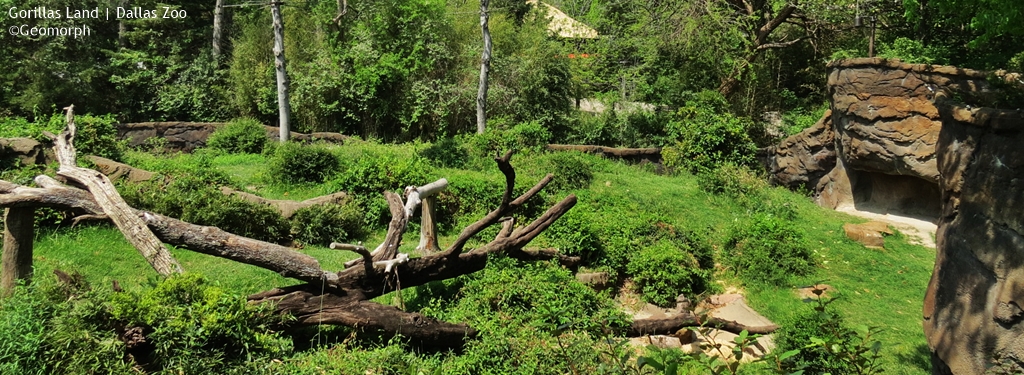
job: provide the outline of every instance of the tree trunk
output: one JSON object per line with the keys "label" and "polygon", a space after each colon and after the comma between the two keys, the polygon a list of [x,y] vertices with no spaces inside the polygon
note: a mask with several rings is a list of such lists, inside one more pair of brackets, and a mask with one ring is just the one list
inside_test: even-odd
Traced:
{"label": "tree trunk", "polygon": [[4,220],[5,226],[4,230],[2,260],[2,270],[0,270],[0,296],[9,296],[13,291],[19,280],[31,281],[32,271],[32,261],[34,226],[34,215],[35,209],[31,207],[13,207],[5,209]]}
{"label": "tree trunk", "polygon": [[289,82],[286,70],[286,61],[284,53],[284,41],[283,22],[280,11],[281,2],[274,0],[271,4],[271,10],[273,22],[274,43],[273,52],[275,56],[275,65],[278,91],[279,113],[279,139],[281,143],[288,142],[290,135],[290,125],[289,121],[290,117],[289,88]]}
{"label": "tree trunk", "polygon": [[435,218],[436,212],[435,207],[437,198],[429,197],[423,200],[421,211],[421,234],[420,241],[416,249],[428,253],[433,253],[439,251],[437,240],[437,227]]}
{"label": "tree trunk", "polygon": [[212,52],[214,60],[217,61],[221,53],[221,32],[223,20],[223,0],[216,0],[213,23],[212,48]]}
{"label": "tree trunk", "polygon": [[492,42],[488,27],[488,8],[489,0],[480,0],[480,22],[484,43],[484,47],[481,60],[481,66],[477,100],[477,133],[482,134],[486,129],[486,102],[488,86],[488,80],[489,68],[491,57]]}
{"label": "tree trunk", "polygon": [[[125,41],[126,27],[123,19],[118,19],[118,47],[123,48],[127,47]],[[122,0],[119,2],[119,6],[126,8],[128,7],[128,0]]]}

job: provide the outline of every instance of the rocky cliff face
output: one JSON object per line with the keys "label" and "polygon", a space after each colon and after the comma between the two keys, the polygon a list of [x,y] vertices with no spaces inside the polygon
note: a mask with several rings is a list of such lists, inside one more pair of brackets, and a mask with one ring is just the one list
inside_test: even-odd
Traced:
{"label": "rocky cliff face", "polygon": [[940,98],[939,105],[943,123],[937,146],[937,161],[942,199],[942,209],[937,232],[937,259],[924,303],[924,329],[933,354],[935,374],[982,374],[990,367],[1001,363],[1008,367],[1006,373],[1024,373],[1024,323],[1024,217],[1024,128],[1024,116],[1017,110],[998,110],[987,108],[968,108]]}

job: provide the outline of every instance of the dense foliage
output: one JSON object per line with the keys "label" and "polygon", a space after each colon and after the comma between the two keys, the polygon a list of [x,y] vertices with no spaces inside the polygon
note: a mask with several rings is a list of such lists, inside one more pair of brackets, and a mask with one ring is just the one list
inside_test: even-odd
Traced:
{"label": "dense foliage", "polygon": [[[599,38],[560,38],[547,31],[546,15],[518,1],[498,6],[489,19],[494,43],[489,99],[489,128],[510,129],[516,124],[531,123],[549,132],[553,141],[618,145],[673,145],[692,132],[668,124],[701,121],[685,110],[695,94],[710,90],[721,93],[728,104],[715,113],[759,120],[764,111],[814,111],[824,100],[824,59],[867,55],[866,29],[850,27],[856,17],[877,19],[878,54],[914,62],[951,64],[986,69],[1022,67],[1024,28],[1012,21],[1021,11],[1012,0],[962,3],[949,0],[892,2],[811,0],[802,2],[713,0],[648,2],[639,0],[586,2],[555,0],[549,2],[598,32]],[[56,107],[74,103],[82,113],[109,113],[121,121],[222,121],[235,117],[250,117],[271,126],[278,120],[269,12],[260,7],[226,7],[220,56],[211,51],[214,2],[187,0],[166,7],[187,14],[186,18],[72,22],[65,18],[23,19],[29,27],[89,26],[91,34],[85,38],[12,36],[0,56],[5,71],[0,77],[0,117],[17,117],[28,123],[43,123]],[[438,139],[472,130],[481,39],[475,5],[469,2],[373,0],[350,4],[319,0],[288,4],[283,9],[293,123],[297,131],[331,131],[389,140]],[[3,9],[111,7],[109,2],[95,0],[73,3],[61,0],[0,1]],[[612,110],[596,115],[575,113],[571,108],[586,98],[599,100]],[[163,9],[164,4],[147,0],[131,4],[146,9]],[[636,102],[651,103],[658,111],[634,110]]]}

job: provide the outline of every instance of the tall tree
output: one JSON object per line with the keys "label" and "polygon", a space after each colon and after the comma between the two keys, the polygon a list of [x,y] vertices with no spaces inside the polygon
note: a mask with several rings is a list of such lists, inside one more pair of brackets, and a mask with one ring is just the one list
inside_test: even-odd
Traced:
{"label": "tall tree", "polygon": [[489,0],[480,0],[480,24],[482,32],[484,45],[481,59],[481,63],[479,84],[476,102],[477,106],[477,133],[482,134],[486,129],[486,103],[488,84],[488,77],[490,66],[492,44],[490,33],[488,27],[488,8]]}
{"label": "tall tree", "polygon": [[289,94],[288,90],[289,82],[286,70],[286,61],[284,53],[284,30],[280,9],[281,1],[273,1],[270,3],[273,22],[274,42],[273,50],[275,57],[275,64],[277,83],[279,118],[279,139],[282,143],[288,141],[290,136],[290,127],[289,123],[290,113]]}
{"label": "tall tree", "polygon": [[218,59],[221,53],[222,28],[223,16],[223,0],[216,0],[214,14],[212,38],[212,53],[214,60]]}

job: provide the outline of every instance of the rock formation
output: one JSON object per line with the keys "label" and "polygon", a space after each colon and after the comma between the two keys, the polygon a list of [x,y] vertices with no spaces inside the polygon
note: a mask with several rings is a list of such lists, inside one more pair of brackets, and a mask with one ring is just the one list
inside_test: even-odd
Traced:
{"label": "rock formation", "polygon": [[[118,124],[118,138],[127,140],[130,147],[145,147],[150,138],[161,138],[167,141],[165,146],[168,150],[190,152],[197,148],[204,147],[209,136],[218,128],[225,125],[224,123],[174,122],[147,122],[143,123],[128,123]],[[310,142],[317,140],[335,143],[343,143],[350,138],[340,133],[317,132],[307,134],[291,132],[291,140],[303,142]],[[279,131],[277,127],[265,126],[268,138],[272,141],[278,141]]]}
{"label": "rock formation", "polygon": [[[998,365],[1010,373],[1024,373],[1024,259],[1024,147],[1024,115],[1021,111],[984,108],[977,104],[1004,101],[1012,91],[1003,91],[1006,82],[1022,91],[1020,74],[990,73],[945,66],[913,65],[882,59],[855,59],[832,62],[828,83],[832,104],[831,113],[817,125],[768,150],[773,182],[789,187],[812,186],[819,204],[830,208],[855,207],[859,210],[887,213],[891,211],[937,220],[937,260],[924,302],[924,328],[932,355],[934,374],[982,374]],[[833,168],[822,177],[822,165]]]}
{"label": "rock formation", "polygon": [[983,96],[992,91],[985,72],[952,67],[902,63],[897,60],[866,58],[830,62],[828,84],[832,104],[831,109],[819,123],[801,133],[788,138],[771,150],[768,165],[774,183],[793,188],[804,187],[813,192],[820,205],[831,208],[855,207],[859,210],[881,213],[897,212],[905,215],[922,217],[932,220],[938,216],[940,199],[935,151],[941,124],[939,113],[931,101],[936,92],[946,90]]}
{"label": "rock formation", "polygon": [[1022,373],[1024,360],[1024,265],[1024,147],[1024,116],[1017,110],[1000,110],[962,106],[940,97],[937,101],[943,121],[937,144],[937,162],[942,200],[942,209],[937,232],[937,259],[924,304],[924,328],[933,356],[934,374],[981,374],[998,362],[1012,368],[1008,373]]}

